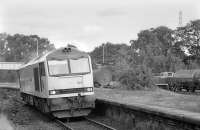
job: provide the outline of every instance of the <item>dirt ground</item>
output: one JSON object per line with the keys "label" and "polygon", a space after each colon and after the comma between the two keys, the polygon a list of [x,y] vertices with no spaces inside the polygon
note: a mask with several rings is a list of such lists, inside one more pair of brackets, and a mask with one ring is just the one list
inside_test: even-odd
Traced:
{"label": "dirt ground", "polygon": [[59,126],[35,109],[31,108],[30,106],[26,105],[20,100],[19,91],[15,89],[10,89],[0,88],[0,130],[59,130],[61,129]]}
{"label": "dirt ground", "polygon": [[95,91],[96,97],[101,99],[105,99],[117,101],[128,104],[140,103],[141,104],[149,105],[172,108],[177,109],[194,112],[200,112],[200,95],[188,95],[180,94],[157,88],[158,89],[150,90],[140,90],[130,91],[124,90],[110,89],[96,88]]}

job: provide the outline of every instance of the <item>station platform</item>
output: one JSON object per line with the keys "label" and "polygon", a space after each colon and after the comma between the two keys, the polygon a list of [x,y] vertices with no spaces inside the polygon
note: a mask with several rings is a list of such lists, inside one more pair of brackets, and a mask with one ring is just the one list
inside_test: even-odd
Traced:
{"label": "station platform", "polygon": [[95,95],[97,100],[111,104],[120,106],[124,106],[131,109],[148,113],[154,114],[160,116],[164,116],[167,118],[175,119],[183,121],[188,122],[194,123],[200,125],[200,96],[194,95],[187,95],[179,94],[160,89],[152,90],[151,91],[147,90],[129,91],[125,90],[109,89],[99,88],[95,88]]}

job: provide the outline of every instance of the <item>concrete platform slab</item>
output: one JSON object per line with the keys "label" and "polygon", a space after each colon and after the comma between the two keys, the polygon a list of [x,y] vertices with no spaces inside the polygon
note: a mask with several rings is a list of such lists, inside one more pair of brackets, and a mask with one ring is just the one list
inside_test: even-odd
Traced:
{"label": "concrete platform slab", "polygon": [[[197,109],[200,110],[199,103],[198,101],[200,101],[200,96],[194,96],[179,94],[164,91],[160,90],[152,91],[128,91],[122,90],[108,89],[96,88],[95,91],[96,96],[97,100],[98,100],[122,107],[126,107],[135,110],[141,111],[143,112],[165,117],[193,123],[198,124],[200,125],[200,112],[197,111]],[[168,102],[173,101],[173,103],[169,104],[163,103],[159,103],[163,101],[163,102]],[[190,99],[191,100],[193,100],[192,104],[197,104],[195,105],[191,105]],[[182,102],[177,104],[176,105],[177,102]],[[192,99],[196,98],[196,100]],[[189,101],[188,105],[187,101]],[[184,108],[185,105],[185,110]]]}

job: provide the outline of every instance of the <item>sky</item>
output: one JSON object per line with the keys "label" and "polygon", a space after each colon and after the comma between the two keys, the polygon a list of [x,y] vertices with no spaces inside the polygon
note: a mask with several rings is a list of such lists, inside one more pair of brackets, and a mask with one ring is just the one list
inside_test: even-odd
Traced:
{"label": "sky", "polygon": [[9,34],[13,34],[18,33],[27,35],[36,34],[42,37],[48,38],[55,46],[57,48],[65,46],[68,44],[73,44],[83,51],[92,51],[97,46],[103,43],[109,42],[118,43],[125,43],[129,44],[129,41],[137,38],[137,33],[144,29],[155,28],[162,25],[174,29],[178,26],[179,20],[179,11],[182,11],[182,20],[183,26],[191,20],[200,19],[200,0],[129,0],[0,0],[0,32],[5,32]]}

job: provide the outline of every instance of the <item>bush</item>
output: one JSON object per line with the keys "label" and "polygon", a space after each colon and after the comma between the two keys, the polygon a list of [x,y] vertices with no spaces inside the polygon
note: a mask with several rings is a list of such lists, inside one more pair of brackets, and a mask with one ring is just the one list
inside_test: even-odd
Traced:
{"label": "bush", "polygon": [[149,68],[143,65],[139,65],[139,66],[129,68],[129,69],[123,72],[119,78],[120,83],[129,89],[139,89],[152,88],[154,87],[152,79],[152,75],[151,72]]}

